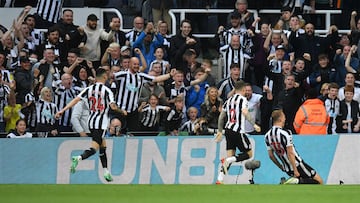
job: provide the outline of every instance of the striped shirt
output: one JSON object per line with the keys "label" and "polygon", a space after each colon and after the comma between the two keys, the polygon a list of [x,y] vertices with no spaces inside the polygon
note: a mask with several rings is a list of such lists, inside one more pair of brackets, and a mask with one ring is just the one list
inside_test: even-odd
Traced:
{"label": "striped shirt", "polygon": [[118,85],[119,85],[118,93],[116,97],[116,102],[119,108],[120,108],[127,111],[128,112],[132,112],[137,110],[138,106],[138,101],[140,94],[140,90],[142,86],[145,82],[150,82],[154,80],[154,77],[148,75],[144,73],[140,73],[132,74],[131,72],[127,71],[121,71],[114,73],[114,79],[119,81]]}
{"label": "striped shirt", "polygon": [[40,99],[36,104],[36,110],[37,124],[52,125],[54,125],[56,121],[55,119],[55,115],[58,111],[56,104],[51,102],[45,101],[42,99]]}
{"label": "striped shirt", "polygon": [[179,131],[184,131],[189,132],[189,134],[195,133],[194,132],[195,125],[198,121],[197,119],[193,121],[191,120],[186,121],[180,128]]}
{"label": "striped shirt", "polygon": [[223,106],[223,111],[226,112],[227,117],[227,121],[225,127],[225,129],[231,130],[235,132],[241,133],[245,133],[245,117],[242,113],[242,109],[248,108],[248,103],[247,99],[243,96],[239,94],[235,94],[227,100],[226,101]]}
{"label": "striped shirt", "polygon": [[296,151],[293,141],[292,135],[290,130],[285,130],[280,127],[276,126],[273,126],[265,135],[265,143],[268,151],[269,150],[273,150],[281,161],[286,172],[292,172],[293,170],[292,166],[289,159],[288,158],[288,154],[287,147],[292,146],[294,151],[296,165],[297,165],[303,161]]}
{"label": "striped shirt", "polygon": [[169,69],[166,67],[170,65],[168,61],[163,60],[157,61],[159,60],[155,60],[150,63],[150,67],[149,70],[152,70],[154,63],[158,62],[159,64],[160,62],[162,72],[161,75],[164,74],[166,74],[168,69],[169,71],[170,69],[169,67]]}
{"label": "striped shirt", "polygon": [[35,97],[33,93],[34,92],[30,92],[25,95],[25,103],[27,103],[31,102],[31,104],[27,107],[29,111],[27,113],[29,114],[25,115],[25,116],[27,120],[27,126],[30,127],[36,127],[36,112],[35,101]]}
{"label": "striped shirt", "polygon": [[2,77],[2,81],[9,83],[13,81],[13,75],[8,71],[10,70],[1,70]]}
{"label": "striped shirt", "polygon": [[64,0],[38,0],[38,2],[36,12],[41,18],[49,22],[56,23],[57,23],[61,16],[63,1]]}
{"label": "striped shirt", "polygon": [[231,64],[236,63],[234,64],[239,64],[240,70],[240,78],[245,78],[244,60],[244,56],[242,50],[240,49],[233,49],[230,45],[226,45],[220,48],[220,52],[222,56],[224,61],[223,68],[223,77],[225,78],[230,77],[230,68]]}
{"label": "striped shirt", "polygon": [[111,90],[103,84],[101,83],[95,83],[95,84],[88,87],[83,90],[78,96],[82,99],[88,100],[87,101],[90,112],[90,115],[88,119],[88,123],[89,129],[101,129],[105,130],[108,128],[109,122],[108,112],[110,108],[110,103],[115,103],[114,98],[114,96]]}
{"label": "striped shirt", "polygon": [[[58,109],[63,109],[69,102],[75,98],[80,91],[78,91],[75,87],[71,87],[70,89],[65,88],[64,86],[60,84],[60,85],[54,87],[54,103],[57,105]],[[71,119],[72,109],[67,110],[69,111],[65,111],[59,121],[59,125],[66,126],[71,126]]]}
{"label": "striped shirt", "polygon": [[10,93],[10,90],[9,86],[4,84],[0,84],[0,122],[4,122],[5,121],[4,118],[4,109],[7,104],[7,98]]}
{"label": "striped shirt", "polygon": [[127,40],[130,42],[130,46],[132,47],[137,38],[141,33],[143,31],[138,31],[134,29],[125,34]]}
{"label": "striped shirt", "polygon": [[336,123],[336,119],[339,114],[340,110],[340,102],[338,98],[334,99],[326,98],[324,102],[324,103],[326,110],[330,117],[330,122],[328,125],[327,133],[330,134],[336,134],[336,130],[337,126]]}
{"label": "striped shirt", "polygon": [[158,105],[154,108],[153,108],[148,104],[144,106],[141,111],[142,115],[141,119],[141,123],[146,127],[152,127],[157,125],[159,121],[160,111],[160,110],[164,110],[168,107],[164,106]]}

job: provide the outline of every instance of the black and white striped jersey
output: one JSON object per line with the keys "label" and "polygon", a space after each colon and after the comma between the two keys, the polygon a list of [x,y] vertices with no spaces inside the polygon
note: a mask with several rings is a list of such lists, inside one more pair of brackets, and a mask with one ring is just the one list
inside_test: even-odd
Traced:
{"label": "black and white striped jersey", "polygon": [[0,122],[4,122],[4,109],[7,104],[7,98],[10,93],[10,88],[9,86],[4,84],[0,84],[0,113],[1,111],[0,118]]}
{"label": "black and white striped jersey", "polygon": [[154,77],[146,74],[144,73],[140,73],[132,74],[131,72],[127,71],[120,71],[115,73],[114,74],[114,79],[119,81],[118,86],[119,87],[116,98],[116,102],[119,108],[120,108],[129,112],[137,111],[138,105],[138,101],[140,94],[140,90],[142,86],[145,82],[149,82],[153,81]]}
{"label": "black and white striped jersey", "polygon": [[[60,85],[54,87],[54,103],[57,105],[58,109],[63,109],[69,102],[75,98],[80,91],[76,89],[78,87],[73,87],[69,89],[65,88],[64,86],[60,84]],[[59,125],[64,126],[71,126],[71,121],[70,123],[71,117],[72,109],[68,109],[70,110],[64,112],[59,121]]]}
{"label": "black and white striped jersey", "polygon": [[42,99],[38,99],[40,100],[36,103],[36,112],[37,124],[52,125],[56,124],[55,115],[58,111],[58,109],[55,103],[49,102]]}
{"label": "black and white striped jersey", "polygon": [[144,106],[141,111],[141,124],[142,122],[143,126],[150,127],[156,126],[159,121],[160,114],[160,110],[164,110],[168,107],[164,106],[158,105],[154,108],[153,108],[148,104]]}
{"label": "black and white striped jersey", "polygon": [[194,133],[195,124],[196,124],[198,120],[197,119],[193,121],[191,120],[186,121],[180,128],[179,131],[184,131],[189,132],[190,135],[193,131]]}
{"label": "black and white striped jersey", "polygon": [[133,29],[127,33],[126,32],[126,36],[125,34],[127,40],[130,42],[130,46],[132,47],[137,38],[141,33],[143,31],[138,31],[134,29]]}
{"label": "black and white striped jersey", "polygon": [[26,104],[30,102],[31,104],[27,107],[25,108],[28,108],[28,111],[25,117],[27,120],[27,126],[32,128],[36,127],[36,121],[37,123],[36,116],[37,112],[36,111],[35,101],[35,97],[33,92],[30,92],[25,95],[25,102]]}
{"label": "black and white striped jersey", "polygon": [[101,129],[106,130],[108,127],[109,123],[109,119],[108,112],[110,108],[110,103],[115,103],[114,98],[114,96],[111,90],[103,84],[101,83],[96,83],[84,89],[78,96],[79,97],[87,102],[90,111],[90,115],[88,121],[89,130],[90,129]]}
{"label": "black and white striped jersey", "polygon": [[38,0],[38,2],[36,12],[41,18],[45,20],[54,23],[58,23],[56,22],[60,19],[62,11],[63,0]]}
{"label": "black and white striped jersey", "polygon": [[296,165],[297,165],[303,161],[296,151],[293,141],[292,135],[290,130],[285,130],[278,126],[273,126],[265,135],[265,143],[268,151],[269,150],[273,150],[282,163],[285,171],[288,172],[293,171],[288,155],[287,147],[289,146],[293,146],[294,153],[295,155],[295,159]]}
{"label": "black and white striped jersey", "polygon": [[235,132],[244,133],[245,133],[245,117],[242,113],[242,109],[248,108],[248,103],[247,99],[243,96],[239,94],[235,94],[227,100],[226,101],[223,106],[223,111],[226,112],[227,120],[225,127],[225,129],[231,130]]}

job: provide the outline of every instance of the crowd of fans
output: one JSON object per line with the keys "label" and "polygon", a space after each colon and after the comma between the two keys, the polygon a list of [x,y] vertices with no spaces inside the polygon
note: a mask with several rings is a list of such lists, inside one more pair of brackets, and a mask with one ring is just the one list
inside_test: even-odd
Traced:
{"label": "crowd of fans", "polygon": [[[247,82],[246,96],[249,101],[249,110],[256,123],[260,124],[264,134],[271,125],[270,116],[273,109],[283,109],[286,116],[286,128],[298,133],[293,124],[298,110],[309,93],[314,91],[323,103],[330,118],[327,134],[359,132],[360,124],[360,90],[359,51],[360,22],[355,11],[351,13],[350,27],[351,33],[339,34],[337,26],[332,25],[326,36],[318,36],[315,32],[315,25],[298,13],[297,5],[282,7],[280,17],[274,26],[254,16],[248,9],[248,2],[244,0],[236,0],[234,11],[223,18],[214,38],[209,40],[209,44],[201,44],[201,40],[193,35],[193,25],[201,24],[201,18],[186,19],[181,21],[178,33],[173,36],[168,36],[169,21],[165,21],[164,13],[158,13],[172,7],[166,4],[156,5],[151,3],[154,21],[146,21],[140,16],[134,17],[132,31],[126,32],[120,30],[121,20],[114,16],[106,29],[99,28],[97,15],[91,14],[86,18],[86,26],[73,25],[73,10],[56,8],[62,18],[50,20],[38,12],[30,15],[31,6],[26,6],[10,28],[1,27],[0,36],[0,132],[10,133],[7,137],[31,137],[31,131],[33,136],[42,137],[78,135],[86,136],[88,132],[86,120],[90,109],[96,105],[98,110],[102,103],[93,103],[90,107],[80,102],[72,109],[64,113],[60,119],[55,119],[54,115],[81,92],[86,87],[95,82],[95,69],[102,68],[107,70],[110,79],[106,84],[113,91],[117,105],[127,113],[120,114],[112,111],[108,136],[117,136],[125,134],[137,135],[138,130],[150,134],[176,135],[207,135],[216,133],[219,115],[224,101],[234,94],[234,82],[240,80]],[[223,74],[223,79],[216,79],[211,73],[212,61],[203,57],[204,47],[212,47],[217,50],[223,62],[219,67]],[[245,123],[245,131],[250,134],[257,134],[250,123]],[[47,32],[43,33],[39,28],[46,28]],[[260,32],[254,32],[258,25]]]}

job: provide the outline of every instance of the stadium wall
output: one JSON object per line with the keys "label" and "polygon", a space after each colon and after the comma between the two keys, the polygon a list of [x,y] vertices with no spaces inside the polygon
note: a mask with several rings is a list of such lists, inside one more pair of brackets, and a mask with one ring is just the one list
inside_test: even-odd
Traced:
{"label": "stadium wall", "polygon": [[[214,184],[217,177],[217,172],[220,165],[218,160],[226,154],[224,140],[219,144],[215,143],[212,136],[190,137],[129,137],[111,138],[107,140],[107,150],[109,167],[112,172],[114,179],[113,184]],[[0,184],[100,184],[105,182],[102,176],[103,171],[98,156],[93,156],[86,160],[80,162],[75,174],[69,174],[70,157],[79,154],[90,145],[91,140],[87,138],[34,138],[32,139],[0,139]],[[339,184],[340,180],[347,184],[360,184],[360,161],[359,157],[360,151],[360,135],[333,135],[331,136],[294,136],[296,148],[306,162],[315,168],[323,178],[326,184]],[[263,136],[251,136],[251,141],[253,145],[256,159],[261,161],[261,167],[255,171],[254,180],[256,184],[278,184],[281,177],[288,177],[283,173],[268,158]],[[225,180],[226,184],[248,184],[252,173],[244,168],[244,162],[232,166]]]}

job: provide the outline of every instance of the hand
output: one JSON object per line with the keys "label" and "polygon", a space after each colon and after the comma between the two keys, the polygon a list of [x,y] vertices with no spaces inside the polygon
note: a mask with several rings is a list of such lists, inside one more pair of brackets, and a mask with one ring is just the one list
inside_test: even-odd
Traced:
{"label": "hand", "polygon": [[175,69],[171,69],[170,74],[171,78],[172,77],[176,74],[176,69],[174,68]]}
{"label": "hand", "polygon": [[336,55],[340,55],[342,52],[342,50],[341,49],[337,49],[336,51]]}
{"label": "hand", "polygon": [[125,116],[127,116],[127,111],[126,110],[122,110],[122,114]]}
{"label": "hand", "polygon": [[139,48],[135,48],[134,51],[136,54],[141,55],[142,53],[140,49]]}
{"label": "hand", "polygon": [[357,17],[357,12],[356,11],[352,11],[351,16],[355,17],[356,15]]}
{"label": "hand", "polygon": [[57,129],[53,129],[55,130],[50,131],[50,133],[53,137],[54,136],[58,135],[58,133]]}
{"label": "hand", "polygon": [[253,125],[255,126],[253,126],[256,132],[261,132],[261,127],[259,125],[255,124]]}
{"label": "hand", "polygon": [[225,30],[224,26],[219,26],[217,33],[219,34]]}
{"label": "hand", "polygon": [[77,28],[77,29],[82,36],[84,33],[84,28],[80,26]]}
{"label": "hand", "polygon": [[355,125],[353,130],[354,132],[358,132],[359,130],[359,126]]}
{"label": "hand", "polygon": [[55,119],[58,119],[63,115],[64,111],[62,110],[60,111],[58,111],[55,115]]}
{"label": "hand", "polygon": [[318,76],[316,79],[317,82],[321,82],[321,76]]}
{"label": "hand", "polygon": [[222,138],[222,132],[218,131],[216,135],[214,140],[216,141],[214,142],[221,142]]}
{"label": "hand", "polygon": [[81,132],[79,133],[80,137],[87,137],[87,134],[85,132]]}
{"label": "hand", "polygon": [[87,60],[86,61],[87,65],[91,70],[93,67],[93,63],[91,61]]}
{"label": "hand", "polygon": [[311,55],[308,53],[304,53],[303,56],[303,58],[309,61],[311,61]]}

